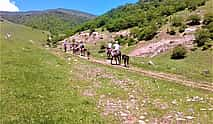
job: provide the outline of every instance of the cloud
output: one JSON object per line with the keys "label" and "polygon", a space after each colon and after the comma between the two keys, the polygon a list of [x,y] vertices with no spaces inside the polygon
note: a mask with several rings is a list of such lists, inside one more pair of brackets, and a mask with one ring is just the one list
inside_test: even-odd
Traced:
{"label": "cloud", "polygon": [[0,11],[11,11],[9,12],[19,11],[19,8],[15,5],[15,1],[5,0],[0,0]]}

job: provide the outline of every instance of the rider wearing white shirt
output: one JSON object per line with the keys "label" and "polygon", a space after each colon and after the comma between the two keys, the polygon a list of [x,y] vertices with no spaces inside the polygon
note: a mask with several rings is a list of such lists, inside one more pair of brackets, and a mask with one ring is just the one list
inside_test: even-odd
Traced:
{"label": "rider wearing white shirt", "polygon": [[120,51],[120,44],[119,46],[118,41],[116,41],[116,43],[112,46],[114,46],[114,50],[118,51],[116,52]]}
{"label": "rider wearing white shirt", "polygon": [[108,44],[108,49],[111,49],[112,47],[112,43],[110,41]]}

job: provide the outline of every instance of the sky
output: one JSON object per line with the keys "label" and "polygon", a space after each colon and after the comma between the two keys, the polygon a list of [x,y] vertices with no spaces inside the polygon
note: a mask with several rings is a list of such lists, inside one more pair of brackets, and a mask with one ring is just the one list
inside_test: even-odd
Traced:
{"label": "sky", "polygon": [[72,9],[90,13],[96,15],[100,15],[108,11],[121,5],[123,5],[127,3],[135,3],[139,0],[0,0],[0,11],[21,11],[38,10],[53,9],[57,8],[61,8]]}

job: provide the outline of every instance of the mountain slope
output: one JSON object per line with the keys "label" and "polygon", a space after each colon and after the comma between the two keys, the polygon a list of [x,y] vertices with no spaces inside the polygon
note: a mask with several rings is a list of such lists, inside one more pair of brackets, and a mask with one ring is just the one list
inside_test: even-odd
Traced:
{"label": "mountain slope", "polygon": [[15,23],[22,24],[35,28],[49,31],[53,34],[61,33],[65,33],[64,32],[72,27],[82,23],[95,17],[94,15],[78,11],[65,9],[58,8],[60,9],[54,9],[42,11],[37,11],[19,12],[0,12],[0,16],[5,19]]}
{"label": "mountain slope", "polygon": [[71,34],[89,29],[93,30],[94,29],[99,28],[106,29],[111,32],[116,32],[121,30],[130,28],[135,27],[139,27],[135,33],[137,38],[142,39],[150,39],[156,34],[156,30],[166,22],[165,17],[172,15],[172,14],[185,9],[187,8],[191,10],[195,9],[199,6],[204,5],[206,0],[153,0],[140,0],[138,3],[134,4],[129,4],[113,9],[105,14],[93,20],[87,22],[80,26],[75,27],[70,33]]}

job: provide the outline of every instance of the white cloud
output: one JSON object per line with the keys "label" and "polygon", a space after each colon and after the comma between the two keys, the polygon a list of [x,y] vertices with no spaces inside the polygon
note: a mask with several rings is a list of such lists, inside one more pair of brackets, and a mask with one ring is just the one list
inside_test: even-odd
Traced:
{"label": "white cloud", "polygon": [[15,11],[19,11],[19,8],[15,5],[15,1],[5,0],[0,0],[0,11],[9,11],[14,12]]}

